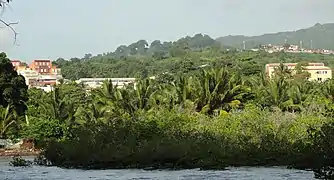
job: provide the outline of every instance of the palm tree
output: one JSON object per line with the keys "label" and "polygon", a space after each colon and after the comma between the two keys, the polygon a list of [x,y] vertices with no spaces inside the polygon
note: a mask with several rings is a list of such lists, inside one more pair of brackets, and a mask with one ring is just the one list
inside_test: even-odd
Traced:
{"label": "palm tree", "polygon": [[47,94],[45,94],[43,100],[45,102],[40,102],[40,108],[41,114],[42,114],[47,117],[50,117],[51,119],[65,121],[73,115],[74,104],[70,101],[70,99],[65,97],[61,95],[61,91],[60,87],[55,87],[54,90]]}
{"label": "palm tree", "polygon": [[289,66],[286,66],[282,63],[281,62],[279,66],[275,68],[274,72],[275,76],[277,76],[287,78],[291,78],[292,76],[292,71],[287,67]]}
{"label": "palm tree", "polygon": [[216,70],[212,69],[208,71],[202,69],[202,74],[199,78],[200,84],[200,92],[199,97],[196,102],[197,104],[197,110],[198,110],[204,113],[212,114],[216,110],[223,110],[228,111],[242,104],[242,101],[248,100],[248,96],[250,93],[250,88],[246,86],[245,82],[243,81],[238,73],[232,73],[228,71],[226,67]]}
{"label": "palm tree", "polygon": [[75,120],[75,114],[79,106],[75,104],[75,103],[71,97],[63,93],[61,87],[57,86],[56,86],[53,91],[49,92],[51,93],[44,94],[40,103],[39,111],[41,116],[47,120],[52,121],[58,121],[63,125],[65,129],[63,129],[66,138],[67,137],[72,137],[72,133],[73,127],[74,127],[78,124]]}
{"label": "palm tree", "polygon": [[108,116],[107,115],[107,111],[104,109],[99,108],[93,103],[85,107],[80,107],[75,114],[76,123],[82,125],[88,122],[92,122],[96,123],[98,122],[102,122],[106,123],[106,121],[105,121]]}
{"label": "palm tree", "polygon": [[[193,105],[196,98],[196,94],[197,94],[194,88],[195,82],[196,84],[196,79],[192,78],[194,77],[189,77],[181,76],[176,82],[174,85],[174,87],[177,99],[176,98],[176,103],[181,104],[179,105],[185,106],[190,104]],[[198,83],[197,85],[199,85]]]}
{"label": "palm tree", "polygon": [[155,92],[151,98],[150,103],[151,101],[151,106],[150,110],[153,110],[157,108],[162,107],[169,109],[171,109],[177,105],[178,103],[178,99],[176,91],[176,88],[174,83],[169,82],[167,83],[161,83],[160,82],[159,87]]}
{"label": "palm tree", "polygon": [[269,82],[267,77],[266,74],[260,73],[260,76],[258,76],[246,77],[246,81],[244,82],[248,85],[246,86],[252,87],[252,94],[255,98],[253,99],[254,103],[260,105],[258,106],[262,106],[264,101],[264,94],[266,94],[266,87],[267,87]]}
{"label": "palm tree", "polygon": [[[156,97],[158,93],[161,89],[161,86],[155,82],[155,80],[147,78],[147,79],[137,81],[134,87],[133,91],[129,90],[129,93],[124,93],[124,91],[123,90],[123,95],[123,99],[127,100],[133,104],[135,109],[139,109],[148,110],[155,106],[157,104]],[[132,98],[130,94],[134,94]],[[124,96],[124,95],[128,95],[126,96]]]}
{"label": "palm tree", "polygon": [[93,92],[96,102],[99,108],[103,108],[107,112],[111,113],[110,115],[115,113],[121,115],[128,114],[134,117],[136,110],[148,110],[153,107],[157,104],[157,100],[158,92],[161,88],[151,79],[142,79],[144,80],[139,80],[134,84],[128,85],[120,89],[113,85],[111,81],[105,82],[101,88],[94,91]]}
{"label": "palm tree", "polygon": [[321,92],[323,96],[331,100],[331,102],[334,102],[334,80],[331,80],[324,82],[322,86],[321,87]]}
{"label": "palm tree", "polygon": [[266,89],[264,89],[265,95],[264,93],[265,100],[265,104],[271,107],[273,106],[281,109],[285,109],[288,105],[290,103],[289,100],[290,100],[288,92],[289,92],[289,87],[290,85],[286,79],[282,77],[278,77],[271,80],[269,82],[267,87],[263,87]]}
{"label": "palm tree", "polygon": [[2,139],[7,137],[7,134],[10,128],[15,124],[17,124],[17,117],[12,105],[9,105],[5,108],[1,106],[0,109],[0,127],[1,129],[0,134],[0,138]]}
{"label": "palm tree", "polygon": [[303,107],[307,105],[307,103],[311,102],[314,100],[314,96],[316,93],[316,91],[312,82],[306,81],[294,81],[294,83],[290,86],[289,95],[290,99],[290,103],[287,109],[294,111],[300,111],[304,108]]}
{"label": "palm tree", "polygon": [[121,98],[121,93],[119,89],[118,90],[117,85],[113,85],[112,81],[110,80],[104,82],[101,88],[95,89],[92,91],[92,95],[97,107],[96,108],[102,109],[107,112],[112,113],[118,112],[119,108],[119,102]]}

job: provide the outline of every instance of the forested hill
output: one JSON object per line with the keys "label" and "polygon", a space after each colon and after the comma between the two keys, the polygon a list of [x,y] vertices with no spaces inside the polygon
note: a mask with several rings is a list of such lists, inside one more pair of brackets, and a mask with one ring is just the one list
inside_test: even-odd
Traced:
{"label": "forested hill", "polygon": [[[158,59],[163,59],[169,57],[179,56],[181,52],[179,51],[180,49],[185,50],[187,49],[193,51],[199,51],[211,47],[221,47],[220,43],[207,35],[197,34],[192,37],[187,36],[173,42],[163,42],[159,40],[154,41],[149,44],[146,40],[140,40],[129,45],[122,45],[117,48],[114,52],[104,53],[104,56],[112,57],[118,59],[123,59],[127,57],[136,56],[152,56]],[[89,56],[89,54],[85,56]]]}
{"label": "forested hill", "polygon": [[53,62],[61,67],[64,78],[74,80],[86,77],[140,77],[155,76],[166,72],[173,73],[187,73],[203,65],[217,66],[227,64],[237,66],[242,66],[246,75],[263,72],[264,64],[274,62],[298,62],[302,61],[323,62],[328,64],[334,68],[334,56],[327,56],[312,54],[292,54],[278,53],[270,54],[263,52],[254,52],[250,51],[240,52],[230,48],[228,52],[224,45],[213,39],[207,35],[198,34],[192,37],[185,37],[173,42],[163,42],[156,40],[149,44],[146,40],[140,40],[127,46],[125,45],[119,46],[115,51],[94,56],[87,54],[79,58],[72,58],[67,60],[60,58]]}
{"label": "forested hill", "polygon": [[312,40],[313,48],[326,49],[330,49],[334,50],[334,23],[322,24],[317,23],[313,26],[309,28],[297,30],[298,31],[281,32],[270,34],[266,34],[259,36],[244,36],[240,35],[234,36],[228,36],[217,38],[217,42],[218,41],[225,45],[231,46],[237,48],[243,48],[243,41],[246,41],[246,48],[248,49],[253,48],[260,44],[281,44],[281,45],[285,43],[286,38],[289,44],[298,44],[299,46],[300,41],[303,41],[303,48],[310,48]]}
{"label": "forested hill", "polygon": [[[173,42],[161,42],[159,39],[154,41],[149,44],[146,40],[140,40],[129,45],[121,45],[113,52],[104,53],[93,57],[91,54],[86,54],[82,57],[77,57],[66,60],[62,58],[57,59],[54,63],[60,67],[65,78],[72,79],[76,79],[84,77],[135,77],[142,76],[146,74],[153,74],[160,73],[175,66],[179,67],[179,63],[184,63],[184,57],[191,52],[200,52],[209,49],[221,49],[223,46],[215,40],[207,35],[197,34],[192,37],[188,36]],[[196,61],[194,56],[192,61]],[[195,57],[200,59],[200,56]]]}

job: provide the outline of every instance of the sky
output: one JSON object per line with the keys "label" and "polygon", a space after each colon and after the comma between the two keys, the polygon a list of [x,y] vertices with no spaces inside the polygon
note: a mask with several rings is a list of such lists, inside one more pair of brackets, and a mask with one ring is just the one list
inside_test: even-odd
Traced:
{"label": "sky", "polygon": [[13,45],[13,33],[7,28],[0,28],[0,52],[5,51],[10,58],[30,62],[35,59],[50,59],[54,60],[60,57],[64,58],[81,57],[88,53],[95,55],[113,51],[120,45],[128,45],[141,39],[150,42],[154,40],[172,41],[188,35],[192,36],[198,33],[206,34],[214,38],[230,35],[258,35],[310,27],[317,23],[334,23],[334,0],[202,0],[100,0],[96,1],[82,0],[13,0],[10,6],[2,14],[2,19],[8,22],[20,22],[13,27],[18,32],[17,43]]}

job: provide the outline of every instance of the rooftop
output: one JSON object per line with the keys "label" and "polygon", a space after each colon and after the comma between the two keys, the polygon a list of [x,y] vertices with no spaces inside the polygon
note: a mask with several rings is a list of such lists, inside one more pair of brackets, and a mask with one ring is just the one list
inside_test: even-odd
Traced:
{"label": "rooftop", "polygon": [[33,60],[33,62],[50,62],[52,60],[45,59],[42,59],[38,60]]}
{"label": "rooftop", "polygon": [[330,70],[332,69],[326,66],[306,66],[306,69],[309,70]]}
{"label": "rooftop", "polygon": [[[308,63],[308,66],[314,66],[318,67],[321,66],[319,67],[325,66],[324,63]],[[295,66],[299,63],[283,63],[284,66]],[[269,64],[265,65],[271,67],[275,66],[278,66],[282,63],[271,63]]]}

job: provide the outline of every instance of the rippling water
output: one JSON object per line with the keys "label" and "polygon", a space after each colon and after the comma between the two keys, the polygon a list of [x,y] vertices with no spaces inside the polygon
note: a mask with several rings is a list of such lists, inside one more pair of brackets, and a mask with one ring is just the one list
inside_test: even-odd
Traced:
{"label": "rippling water", "polygon": [[160,170],[153,171],[135,170],[77,170],[64,169],[53,167],[43,167],[37,166],[22,168],[16,168],[8,165],[9,159],[0,159],[0,180],[78,180],[106,180],[110,179],[115,180],[151,180],[149,179],[158,180],[200,180],[204,179],[213,180],[282,180],[314,180],[312,172],[296,170],[291,170],[283,168],[245,168],[247,167],[239,168],[231,168],[225,171],[211,171],[189,170],[172,171]]}

